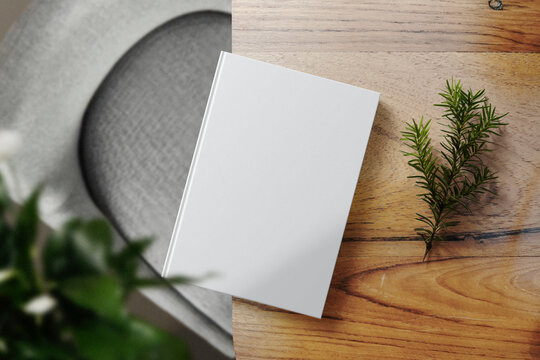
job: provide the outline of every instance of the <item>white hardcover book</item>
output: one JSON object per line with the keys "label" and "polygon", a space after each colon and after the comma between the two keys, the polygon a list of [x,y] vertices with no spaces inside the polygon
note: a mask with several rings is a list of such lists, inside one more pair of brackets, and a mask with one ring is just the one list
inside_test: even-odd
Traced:
{"label": "white hardcover book", "polygon": [[322,314],[335,264],[379,99],[379,93],[228,53],[222,52],[217,68],[163,272],[163,276],[186,275],[201,278],[196,285],[250,300],[319,318]]}

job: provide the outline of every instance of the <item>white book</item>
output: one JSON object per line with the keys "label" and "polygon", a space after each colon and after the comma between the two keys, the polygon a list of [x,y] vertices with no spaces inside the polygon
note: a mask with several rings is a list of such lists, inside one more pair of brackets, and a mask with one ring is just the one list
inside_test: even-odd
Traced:
{"label": "white book", "polygon": [[240,56],[222,52],[217,68],[163,271],[163,276],[186,275],[201,278],[196,285],[250,300],[315,317],[321,317],[379,99],[379,93]]}

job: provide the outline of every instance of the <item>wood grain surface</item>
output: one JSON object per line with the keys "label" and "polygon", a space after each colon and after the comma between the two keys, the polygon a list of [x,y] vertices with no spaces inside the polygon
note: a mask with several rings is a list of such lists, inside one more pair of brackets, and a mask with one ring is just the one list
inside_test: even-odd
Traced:
{"label": "wood grain surface", "polygon": [[[429,1],[381,2],[337,1],[279,1],[233,0],[233,52],[381,92],[381,98],[341,247],[323,317],[319,320],[239,299],[233,303],[233,332],[237,359],[540,359],[540,63],[538,27],[539,1],[505,2],[505,10],[497,12],[489,9],[484,1],[433,2]],[[503,136],[497,140],[486,162],[499,173],[498,196],[485,196],[480,204],[473,207],[474,215],[460,216],[462,223],[447,234],[448,241],[436,244],[428,262],[422,262],[424,244],[414,234],[414,213],[424,208],[408,175],[412,174],[400,152],[404,149],[399,140],[404,121],[423,115],[437,120],[442,112],[431,105],[439,101],[437,92],[452,75],[474,89],[485,88],[491,101],[502,112],[511,112]],[[424,30],[417,32],[385,32],[392,8],[408,19],[410,28]],[[331,34],[320,29],[343,27],[348,18],[350,34]],[[486,23],[504,30],[510,39],[490,35]],[[442,34],[437,38],[430,30],[436,21]],[[372,14],[373,22],[365,21],[361,12]],[[468,10],[460,17],[460,5]],[[422,8],[426,16],[414,16]],[[480,12],[481,16],[472,16],[467,11]],[[435,125],[432,131],[439,135],[439,126]],[[360,40],[365,33],[371,40]]]}
{"label": "wood grain surface", "polygon": [[504,11],[494,11],[487,4],[488,0],[455,0],[451,1],[429,0],[373,0],[369,1],[349,0],[233,0],[233,45],[236,52],[269,51],[273,52],[294,51],[491,51],[509,51],[532,52],[540,50],[540,0],[504,1]]}

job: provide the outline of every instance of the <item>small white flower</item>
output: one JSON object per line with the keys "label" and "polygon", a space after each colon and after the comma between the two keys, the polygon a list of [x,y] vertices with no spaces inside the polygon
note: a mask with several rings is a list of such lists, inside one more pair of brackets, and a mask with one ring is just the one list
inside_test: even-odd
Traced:
{"label": "small white flower", "polygon": [[22,144],[22,140],[20,135],[17,131],[9,130],[0,130],[0,161],[6,160],[10,158],[18,151]]}
{"label": "small white flower", "polygon": [[32,299],[24,305],[23,310],[27,313],[35,315],[42,315],[48,312],[54,308],[56,304],[56,300],[48,294],[42,294]]}
{"label": "small white flower", "polygon": [[14,269],[3,269],[5,270],[0,270],[0,283],[1,283],[10,279],[15,273],[13,270]]}

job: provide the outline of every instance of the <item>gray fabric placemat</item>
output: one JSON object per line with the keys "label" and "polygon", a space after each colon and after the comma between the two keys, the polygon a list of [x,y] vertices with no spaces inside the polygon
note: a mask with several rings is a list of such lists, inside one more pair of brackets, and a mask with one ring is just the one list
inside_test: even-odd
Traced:
{"label": "gray fabric placemat", "polygon": [[[162,269],[205,108],[220,50],[231,50],[231,15],[212,12],[201,12],[180,17],[160,27],[142,39],[118,62],[97,91],[85,114],[80,142],[80,153],[84,178],[97,205],[128,239],[152,235],[155,241],[144,257],[160,273]],[[179,289],[184,296],[231,334],[231,296],[184,284]]]}

